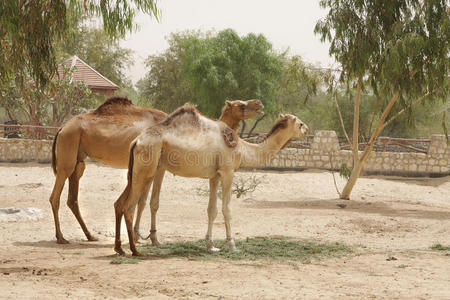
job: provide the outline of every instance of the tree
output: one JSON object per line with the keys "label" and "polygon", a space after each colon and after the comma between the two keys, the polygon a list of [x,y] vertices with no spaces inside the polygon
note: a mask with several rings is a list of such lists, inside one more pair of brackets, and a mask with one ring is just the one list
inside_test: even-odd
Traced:
{"label": "tree", "polygon": [[226,29],[216,35],[208,34],[204,35],[198,34],[188,35],[180,41],[184,47],[182,58],[181,75],[188,80],[195,95],[195,102],[199,104],[201,111],[211,116],[218,117],[223,103],[227,99],[249,99],[256,98],[261,99],[265,106],[266,111],[273,110],[274,106],[273,102],[275,93],[279,87],[279,79],[282,69],[281,55],[275,53],[270,42],[264,36],[251,33],[246,36],[240,37],[234,30]]}
{"label": "tree", "polygon": [[218,117],[225,100],[230,99],[249,99],[256,98],[261,99],[266,107],[265,111],[274,110],[274,98],[279,88],[279,81],[282,70],[282,60],[283,54],[275,54],[269,41],[262,35],[249,34],[241,38],[234,30],[228,29],[215,34],[189,31],[173,34],[168,38],[169,48],[160,55],[149,56],[146,62],[149,71],[146,75],[137,85],[142,96],[154,106],[166,111],[171,111],[186,102],[192,102],[198,104],[201,111],[212,117]]}
{"label": "tree", "polygon": [[61,60],[76,55],[92,67],[101,74],[116,84],[122,87],[130,87],[132,84],[125,74],[126,68],[132,64],[132,50],[121,47],[118,40],[111,39],[104,30],[96,28],[90,28],[86,26],[80,26],[70,39],[60,45],[58,56]]}
{"label": "tree", "polygon": [[169,48],[159,55],[152,55],[147,58],[146,62],[146,66],[149,70],[143,79],[139,80],[136,86],[139,92],[142,104],[149,105],[167,112],[170,112],[187,102],[194,101],[194,95],[190,83],[181,73],[183,53],[184,52],[183,43],[191,34],[186,33],[180,33],[176,34],[171,34],[168,40]]}
{"label": "tree", "polygon": [[72,21],[72,26],[69,30],[70,32],[64,41],[60,41],[56,48],[58,61],[62,61],[74,55],[76,55],[104,76],[121,87],[131,88],[132,84],[125,74],[125,70],[128,66],[133,64],[132,57],[132,50],[121,47],[118,39],[113,38],[102,28],[98,28],[86,25],[86,22],[89,16],[85,13],[81,14],[72,8],[68,8],[67,13]]}
{"label": "tree", "polygon": [[122,37],[128,32],[132,31],[134,27],[133,21],[137,11],[141,11],[157,18],[158,12],[155,0],[97,0],[8,0],[0,2],[0,44],[2,51],[0,51],[0,82],[10,81],[12,77],[17,78],[19,84],[23,84],[24,80],[31,74],[31,78],[38,88],[49,83],[58,68],[55,53],[55,45],[57,41],[65,40],[70,33],[71,26],[77,19],[66,12],[69,10],[74,11],[75,15],[86,14],[90,17],[99,17],[103,22],[103,27],[108,35],[114,38]]}
{"label": "tree", "polygon": [[[395,118],[425,99],[440,99],[447,100],[448,88],[450,25],[447,0],[414,1],[410,0],[340,0],[321,0],[320,5],[324,8],[330,8],[327,16],[316,24],[315,32],[321,36],[322,41],[327,40],[331,43],[329,51],[340,64],[342,69],[340,80],[350,88],[356,86],[356,93],[354,97],[354,113],[352,146],[353,156],[353,168],[349,179],[341,194],[341,199],[348,199],[365,162],[372,150],[376,139],[385,127],[392,122]],[[369,144],[359,157],[358,151],[359,113],[362,91],[369,91],[373,92],[381,112],[369,140]]]}
{"label": "tree", "polygon": [[32,80],[27,80],[21,85],[25,84],[25,88],[20,89],[16,86],[16,82],[11,81],[6,84],[0,85],[0,107],[4,108],[8,116],[12,120],[20,120],[33,125],[59,125],[71,115],[79,114],[82,108],[89,107],[92,103],[92,99],[89,97],[90,91],[84,83],[70,80],[73,69],[66,69],[64,73],[66,76],[61,78],[57,78],[53,80],[43,88],[37,89]]}
{"label": "tree", "polygon": [[283,57],[283,69],[280,82],[280,89],[277,94],[276,101],[277,110],[282,111],[290,111],[297,110],[301,103],[306,104],[311,97],[317,94],[319,89],[323,82],[323,78],[324,74],[322,69],[311,64],[304,62],[300,56],[286,56]]}

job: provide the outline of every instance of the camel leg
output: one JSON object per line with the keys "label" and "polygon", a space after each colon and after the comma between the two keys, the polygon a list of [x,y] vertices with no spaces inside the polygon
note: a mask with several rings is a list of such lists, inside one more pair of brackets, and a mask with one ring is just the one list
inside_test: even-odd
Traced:
{"label": "camel leg", "polygon": [[[138,205],[136,219],[134,227],[135,236],[134,234],[135,240],[135,242],[138,242],[140,236],[141,238],[142,236],[139,230],[141,217],[146,204],[146,201],[148,197],[150,187],[152,186],[150,185],[148,185],[147,189],[143,192],[142,196],[139,200]],[[146,238],[144,238],[144,239],[148,239]]]}
{"label": "camel leg", "polygon": [[[148,145],[136,146],[135,150],[132,149],[130,153],[129,180],[126,188],[114,205],[115,208],[116,220],[115,251],[123,256],[124,252],[121,247],[120,232],[120,225],[122,217],[124,215],[131,250],[134,256],[140,255],[136,248],[132,221],[134,216],[134,211],[139,200],[146,195],[154,177],[161,152],[162,143],[156,142],[156,145]],[[144,155],[147,157],[152,157],[151,161],[146,161],[142,163],[140,158]],[[144,153],[147,151],[151,151],[151,153]]]}
{"label": "camel leg", "polygon": [[121,238],[120,240],[121,232],[121,224],[122,216],[124,216],[130,243],[130,247],[134,255],[139,255],[136,249],[135,243],[135,239],[133,233],[132,226],[133,214],[139,199],[142,195],[143,186],[133,180],[133,184],[128,183],[124,191],[119,198],[114,204],[116,220],[116,224],[115,245],[114,249],[120,256],[125,254],[121,246]]}
{"label": "camel leg", "polygon": [[225,174],[222,178],[222,193],[223,197],[222,202],[222,212],[224,217],[226,233],[226,239],[231,251],[235,252],[239,250],[236,248],[234,240],[231,234],[231,227],[230,223],[231,217],[231,210],[230,206],[231,194],[232,181],[233,177],[233,173],[230,174]]}
{"label": "camel leg", "polygon": [[86,226],[81,216],[79,208],[78,199],[79,181],[83,174],[85,169],[85,165],[84,161],[80,161],[82,162],[77,162],[75,169],[71,176],[69,178],[69,188],[67,204],[76,218],[80,225],[85,235],[89,241],[97,241],[98,239],[92,236]]}
{"label": "camel leg", "polygon": [[132,203],[130,207],[124,212],[124,217],[127,228],[127,230],[130,246],[130,250],[132,251],[132,255],[135,256],[142,256],[142,255],[137,249],[135,241],[136,240],[135,233],[133,229],[133,220],[135,208],[136,208],[137,200],[136,203]]}
{"label": "camel leg", "polygon": [[159,200],[162,183],[164,176],[165,170],[161,168],[157,169],[154,180],[152,191],[150,204],[151,214],[151,224],[150,237],[153,245],[160,248],[160,244],[157,238],[156,229],[156,215],[157,211],[159,208]]}
{"label": "camel leg", "polygon": [[208,207],[207,211],[208,213],[208,228],[207,233],[205,238],[206,240],[207,251],[215,252],[220,251],[220,249],[215,247],[214,246],[212,238],[212,233],[213,223],[217,215],[218,210],[217,209],[217,193],[218,189],[219,177],[215,177],[210,179],[209,184],[210,182],[210,193]]}
{"label": "camel leg", "polygon": [[130,191],[130,182],[128,182],[126,187],[118,199],[114,204],[116,221],[115,243],[115,245],[114,250],[120,255],[125,255],[125,253],[122,248],[121,245],[120,233],[121,229],[121,222],[123,214],[124,209],[123,208],[126,203],[125,202],[127,201]]}
{"label": "camel leg", "polygon": [[51,204],[54,218],[55,227],[57,243],[60,244],[68,244],[69,242],[65,239],[64,238],[60,228],[59,216],[58,214],[60,203],[60,198],[67,176],[64,171],[61,171],[57,173],[55,182],[53,190],[49,200]]}
{"label": "camel leg", "polygon": [[[137,176],[134,177],[132,181],[131,188],[128,194],[128,198],[123,202],[124,204],[120,209],[125,220],[130,246],[133,256],[141,256],[136,247],[134,232],[133,227],[133,219],[135,210],[139,200],[146,196],[146,193],[151,185],[153,180],[153,174],[140,174],[140,171]],[[120,224],[118,229],[116,223],[116,230],[119,229],[119,233],[116,232],[116,245],[120,246]],[[120,222],[121,216],[119,213],[119,220],[117,220],[117,213],[116,215],[116,221]],[[119,249],[118,253],[121,254],[120,249]]]}

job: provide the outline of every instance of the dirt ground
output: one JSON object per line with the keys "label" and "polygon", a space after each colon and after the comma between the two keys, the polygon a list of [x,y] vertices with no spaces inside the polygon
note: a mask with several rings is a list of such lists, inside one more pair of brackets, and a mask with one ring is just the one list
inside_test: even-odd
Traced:
{"label": "dirt ground", "polygon": [[[341,242],[355,247],[355,253],[343,257],[326,259],[296,266],[273,261],[261,261],[257,264],[232,261],[190,260],[186,258],[149,258],[136,264],[110,264],[113,258],[114,213],[113,204],[126,184],[126,170],[106,167],[90,162],[80,184],[79,201],[83,217],[92,233],[99,238],[99,242],[87,242],[76,220],[66,205],[67,183],[61,199],[60,217],[64,236],[72,243],[60,246],[55,242],[52,212],[48,200],[54,181],[50,165],[31,164],[0,164],[0,207],[37,208],[44,210],[43,217],[36,220],[0,221],[0,298],[20,299],[25,298],[49,299],[62,297],[96,299],[135,298],[160,299],[367,299],[450,299],[450,252],[429,249],[434,244],[450,245],[450,177],[438,178],[365,177],[359,179],[350,201],[338,201],[331,173],[311,170],[293,173],[254,172],[264,181],[254,193],[232,200],[232,229],[236,238],[267,236],[283,236],[327,242]],[[207,180],[182,178],[167,174],[164,180],[158,217],[158,234],[161,242],[203,239],[207,228],[207,197],[198,194],[197,188],[207,188]],[[214,239],[224,239],[225,234],[220,208],[214,227]],[[148,233],[150,213],[147,205],[140,230]],[[122,235],[125,251],[129,252],[125,230]],[[239,172],[237,176],[249,176],[247,172]],[[346,208],[339,208],[339,203],[346,203]],[[338,178],[338,185],[343,186],[343,181]],[[397,260],[386,260],[392,256]]]}

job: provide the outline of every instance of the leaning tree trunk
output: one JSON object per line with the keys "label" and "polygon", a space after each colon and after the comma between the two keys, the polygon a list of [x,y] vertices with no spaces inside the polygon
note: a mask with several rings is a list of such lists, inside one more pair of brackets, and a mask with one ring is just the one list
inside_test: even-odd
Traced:
{"label": "leaning tree trunk", "polygon": [[340,196],[340,200],[341,199],[349,200],[350,195],[355,184],[366,161],[372,150],[376,140],[384,127],[384,122],[386,118],[399,96],[399,90],[394,95],[385,109],[377,124],[377,125],[369,141],[369,145],[365,149],[362,154],[360,158],[356,160],[356,164],[354,164],[350,177],[345,186]]}

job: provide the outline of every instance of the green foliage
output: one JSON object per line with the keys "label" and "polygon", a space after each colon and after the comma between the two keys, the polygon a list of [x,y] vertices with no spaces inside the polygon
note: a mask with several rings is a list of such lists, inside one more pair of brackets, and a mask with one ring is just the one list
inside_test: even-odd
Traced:
{"label": "green foliage", "polygon": [[280,88],[276,96],[275,100],[278,111],[283,112],[287,111],[292,112],[298,110],[301,106],[306,104],[311,97],[317,94],[319,89],[323,83],[323,72],[318,68],[310,64],[304,62],[300,56],[283,56],[283,68],[280,83]]}
{"label": "green foliage", "polygon": [[[78,22],[80,14],[85,14],[89,17],[100,17],[103,22],[103,27],[108,35],[114,38],[122,37],[134,29],[134,17],[138,11],[157,17],[158,13],[155,0],[104,0],[100,1],[90,0],[33,0],[23,1],[8,0],[0,2],[0,44],[2,51],[0,51],[0,84],[17,78],[19,84],[23,84],[29,74],[37,87],[45,86],[51,81],[57,69],[55,45],[58,41],[65,40],[71,33],[71,27]],[[68,9],[74,12],[74,14],[67,13]]]}
{"label": "green foliage", "polygon": [[144,258],[137,257],[127,258],[119,257],[115,259],[111,261],[110,260],[110,264],[136,264],[140,262]]}
{"label": "green foliage", "polygon": [[139,81],[136,85],[140,95],[141,101],[140,105],[152,106],[167,112],[170,112],[187,102],[194,102],[194,94],[192,90],[190,82],[182,75],[181,71],[184,49],[183,45],[186,39],[189,39],[194,33],[187,32],[183,33],[173,34],[168,38],[169,48],[160,55],[152,55],[147,58],[146,62],[146,66],[149,70],[145,77]]}
{"label": "green foliage", "polygon": [[450,68],[449,60],[450,26],[448,15],[448,1],[442,0],[415,1],[409,0],[362,0],[358,1],[348,0],[337,1],[333,0],[320,0],[321,7],[329,8],[329,14],[316,24],[315,32],[320,35],[322,40],[327,40],[331,43],[329,53],[341,64],[342,70],[341,79],[349,84],[353,79],[364,78],[371,88],[375,95],[380,95],[382,101],[386,101],[388,97],[396,91],[400,91],[399,105],[403,106],[437,87],[441,89],[438,96],[445,100],[448,92],[448,72]]}
{"label": "green foliage", "polygon": [[279,86],[279,79],[282,69],[282,55],[278,55],[272,50],[272,46],[264,36],[252,34],[242,37],[238,36],[235,31],[228,29],[215,34],[187,31],[182,33],[172,34],[169,38],[169,48],[160,55],[149,56],[146,63],[149,70],[145,77],[137,85],[139,91],[148,104],[166,111],[171,111],[186,102],[192,102],[198,104],[201,111],[207,115],[213,117],[219,116],[225,100],[230,99],[240,99],[244,100],[257,98],[262,100],[265,106],[265,111],[274,110],[274,99]]}
{"label": "green foliage", "polygon": [[202,35],[198,34],[189,36],[183,41],[184,51],[182,57],[182,74],[190,83],[195,96],[194,101],[199,104],[200,110],[210,116],[218,117],[225,100],[230,99],[261,99],[265,106],[265,111],[273,110],[274,95],[279,86],[279,79],[282,69],[281,55],[275,53],[270,42],[262,35],[258,35],[251,33],[246,36],[240,37],[234,30],[226,29],[215,35],[210,34]]}
{"label": "green foliage", "polygon": [[228,260],[266,260],[310,262],[313,259],[319,260],[323,258],[340,256],[352,252],[352,248],[340,243],[321,243],[310,241],[297,241],[286,237],[272,238],[257,237],[255,238],[248,238],[244,240],[236,240],[236,245],[240,252],[231,252],[227,246],[225,241],[216,241],[215,244],[224,246],[222,250],[216,253],[211,253],[206,250],[205,240],[200,240],[193,242],[181,242],[167,243],[158,248],[149,245],[139,248],[140,251],[153,257],[159,257],[163,258],[172,257],[187,257],[193,259],[215,259],[220,258]]}
{"label": "green foliage", "polygon": [[431,248],[432,250],[445,251],[450,251],[450,246],[443,246],[442,244],[438,243],[434,244]]}
{"label": "green foliage", "polygon": [[18,120],[24,123],[38,125],[59,125],[70,116],[80,113],[83,109],[92,105],[90,96],[90,91],[84,83],[71,80],[71,75],[74,69],[65,69],[66,76],[62,78],[58,78],[52,81],[43,88],[37,88],[31,80],[27,80],[25,83],[17,84],[14,80],[0,85],[0,107],[4,108],[10,119]]}
{"label": "green foliage", "polygon": [[347,165],[346,163],[342,163],[339,170],[339,173],[341,177],[347,179],[345,180],[349,180],[351,174],[351,170]]}
{"label": "green foliage", "polygon": [[125,74],[126,69],[133,64],[132,55],[132,50],[123,48],[119,45],[119,41],[111,39],[104,30],[95,28],[90,28],[86,26],[79,26],[70,38],[68,38],[65,42],[60,44],[58,48],[58,57],[62,59],[66,59],[74,55],[76,55],[92,67],[101,74],[116,84],[122,87],[132,87],[131,82]]}

